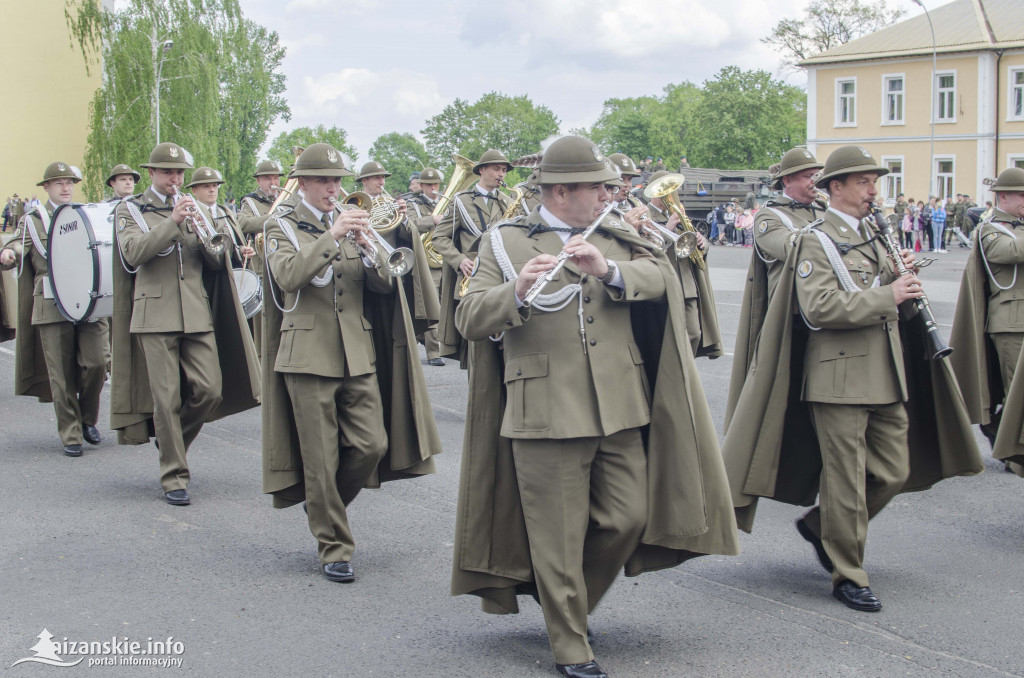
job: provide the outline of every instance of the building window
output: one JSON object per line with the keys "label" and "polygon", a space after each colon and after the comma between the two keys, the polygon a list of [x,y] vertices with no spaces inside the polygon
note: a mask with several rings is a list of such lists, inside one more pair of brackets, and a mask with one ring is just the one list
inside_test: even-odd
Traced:
{"label": "building window", "polygon": [[1024,155],[1009,155],[1008,158],[1008,167],[1015,167],[1019,168],[1024,169]]}
{"label": "building window", "polygon": [[882,156],[881,160],[881,164],[889,170],[889,173],[882,177],[882,184],[885,206],[892,207],[895,203],[896,197],[903,192],[903,156],[893,157]]}
{"label": "building window", "polygon": [[836,80],[837,101],[836,104],[836,126],[856,126],[856,79]]}
{"label": "building window", "polygon": [[883,76],[883,124],[904,124],[904,79],[903,75]]}
{"label": "building window", "polygon": [[936,73],[936,89],[935,118],[936,122],[955,122],[956,118],[955,104],[956,96],[955,73]]}
{"label": "building window", "polygon": [[1024,120],[1024,69],[1011,69],[1009,73],[1009,81],[1010,91],[1009,95],[1010,119]]}
{"label": "building window", "polygon": [[953,158],[937,158],[934,160],[937,186],[937,197],[941,199],[954,197],[954,178],[955,162]]}

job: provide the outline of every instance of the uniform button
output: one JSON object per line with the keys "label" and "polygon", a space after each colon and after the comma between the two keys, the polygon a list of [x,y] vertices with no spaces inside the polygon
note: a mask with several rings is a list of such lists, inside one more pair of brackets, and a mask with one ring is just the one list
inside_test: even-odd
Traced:
{"label": "uniform button", "polygon": [[522,370],[521,369],[517,369],[516,375],[519,376],[523,375],[522,374]]}
{"label": "uniform button", "polygon": [[140,295],[140,296],[145,297],[145,292],[142,292]]}
{"label": "uniform button", "polygon": [[589,342],[591,346],[596,346],[597,342],[596,339],[591,339]]}
{"label": "uniform button", "polygon": [[343,309],[340,307],[339,306],[337,310],[339,314],[342,313]]}
{"label": "uniform button", "polygon": [[590,303],[590,298],[589,296],[585,296],[583,299],[584,303]]}
{"label": "uniform button", "polygon": [[328,252],[324,252],[323,255],[324,258],[329,258],[330,256],[330,254]]}
{"label": "uniform button", "polygon": [[294,323],[292,322],[290,322],[289,325],[289,327],[294,327]]}
{"label": "uniform button", "polygon": [[507,326],[511,326],[513,325],[513,321],[511,320],[506,320],[505,323]]}
{"label": "uniform button", "polygon": [[338,261],[342,260],[341,259],[341,255],[339,254],[335,256],[335,260]]}
{"label": "uniform button", "polygon": [[840,357],[841,356],[845,355],[845,351],[841,350],[839,353]]}
{"label": "uniform button", "polygon": [[635,297],[637,297],[639,294],[639,290],[634,290],[633,295]]}
{"label": "uniform button", "polygon": [[594,321],[594,320],[593,316],[588,316],[587,318],[587,322],[589,323],[593,323]]}
{"label": "uniform button", "polygon": [[339,272],[338,274],[337,272],[337,278],[340,279],[343,277],[343,274]]}

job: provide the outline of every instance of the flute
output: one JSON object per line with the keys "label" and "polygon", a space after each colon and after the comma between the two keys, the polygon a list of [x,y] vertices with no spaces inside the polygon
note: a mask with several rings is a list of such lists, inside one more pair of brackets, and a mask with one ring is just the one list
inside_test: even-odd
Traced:
{"label": "flute", "polygon": [[[557,263],[552,269],[536,279],[525,295],[523,301],[524,307],[530,307],[535,300],[540,294],[546,285],[551,282],[563,267],[570,256],[564,247],[557,256]],[[614,203],[609,203],[592,224],[585,229],[581,235],[585,241],[597,228],[614,207]]]}

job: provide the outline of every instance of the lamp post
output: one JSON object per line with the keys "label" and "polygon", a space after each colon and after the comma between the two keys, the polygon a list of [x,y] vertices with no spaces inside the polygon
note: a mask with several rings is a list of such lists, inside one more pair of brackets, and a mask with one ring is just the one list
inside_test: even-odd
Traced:
{"label": "lamp post", "polygon": [[924,10],[929,26],[931,34],[933,51],[933,58],[931,76],[930,113],[930,145],[929,168],[929,195],[938,197],[936,192],[934,183],[935,169],[934,165],[935,125],[935,94],[937,63],[937,48],[934,30],[930,15],[922,0],[911,0]]}
{"label": "lamp post", "polygon": [[159,61],[157,67],[157,71],[155,83],[155,98],[156,120],[156,142],[158,146],[160,142],[160,86],[163,81],[161,77],[163,63],[167,54],[173,46],[173,41],[166,40],[162,43]]}

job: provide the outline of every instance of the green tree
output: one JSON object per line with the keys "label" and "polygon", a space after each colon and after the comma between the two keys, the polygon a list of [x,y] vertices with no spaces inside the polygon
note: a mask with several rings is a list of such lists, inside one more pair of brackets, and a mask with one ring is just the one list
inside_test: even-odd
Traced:
{"label": "green tree", "polygon": [[693,111],[693,126],[700,133],[694,134],[688,158],[693,166],[738,169],[768,168],[788,149],[806,143],[806,93],[801,89],[773,79],[767,71],[759,70],[744,71],[733,65],[722,69],[715,78],[704,83],[703,96]]}
{"label": "green tree", "polygon": [[107,169],[122,161],[136,167],[145,162],[156,139],[156,101],[160,102],[160,141],[176,141],[192,153],[196,163],[214,166],[222,170],[234,195],[254,184],[250,177],[258,148],[264,143],[269,126],[279,117],[291,115],[283,98],[284,78],[278,71],[284,53],[277,36],[243,17],[237,0],[129,0],[116,11],[107,11],[99,0],[67,0],[65,14],[73,39],[77,40],[89,69],[101,64],[88,61],[91,49],[102,56],[103,84],[93,97],[85,161],[86,194],[91,200],[100,198]]}
{"label": "green tree", "polygon": [[[307,127],[300,127],[287,132],[280,133],[273,141],[268,151],[268,158],[279,162],[286,172],[294,164],[295,158],[291,148],[298,146],[304,148],[316,143],[325,143],[329,144],[342,153],[347,167],[353,171],[357,171],[359,167],[354,167],[357,157],[356,150],[347,142],[347,133],[344,129],[334,126],[328,127],[320,123],[315,128]],[[342,181],[347,191],[351,191],[353,186],[353,180],[349,178]]]}
{"label": "green tree", "polygon": [[409,178],[413,172],[417,172],[429,165],[428,154],[424,145],[410,133],[391,132],[377,138],[369,150],[369,158],[380,163],[393,175],[386,180],[385,188],[392,196],[397,197],[408,190]]}
{"label": "green tree", "polygon": [[[439,170],[450,176],[453,165],[451,155],[456,152],[475,161],[486,149],[498,149],[511,159],[540,151],[544,140],[558,133],[560,120],[548,107],[534,104],[527,96],[509,96],[491,91],[472,104],[458,98],[439,114],[429,119],[421,132],[426,140],[426,149]],[[529,174],[520,169],[507,180],[510,185]]]}
{"label": "green tree", "polygon": [[899,20],[906,12],[900,8],[888,9],[886,1],[866,2],[859,0],[812,0],[805,10],[802,19],[781,19],[761,41],[781,52],[785,65],[792,66],[813,55],[886,27]]}

